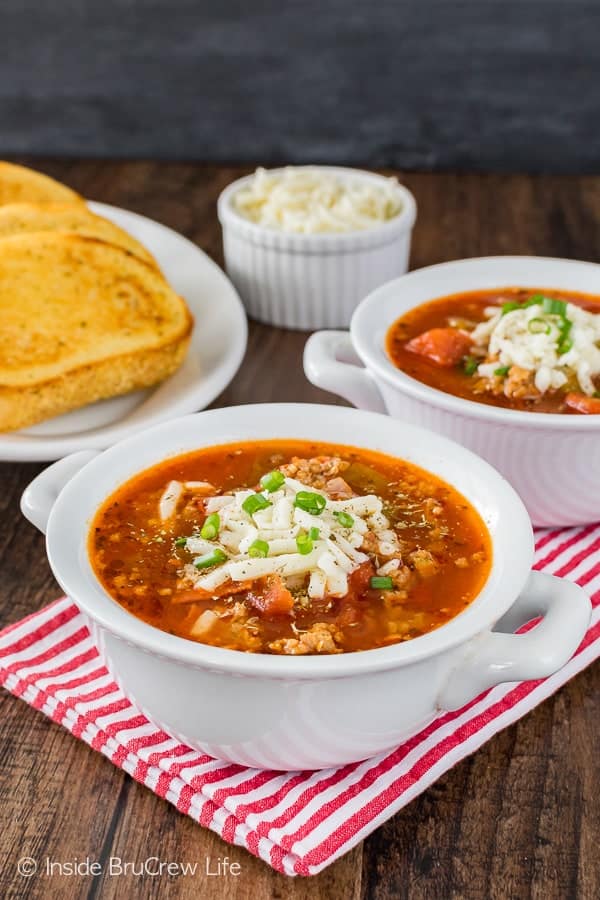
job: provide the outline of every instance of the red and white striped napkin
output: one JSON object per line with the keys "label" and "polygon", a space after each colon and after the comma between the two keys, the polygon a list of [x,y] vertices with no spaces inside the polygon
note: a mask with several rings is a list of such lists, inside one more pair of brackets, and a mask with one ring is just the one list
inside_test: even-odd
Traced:
{"label": "red and white striped napkin", "polygon": [[427,788],[457,762],[480,747],[490,737],[528,712],[600,655],[600,524],[589,527],[537,532],[536,568],[579,582],[593,597],[594,611],[589,630],[574,658],[558,673],[544,680],[496,687],[458,711],[444,714],[394,751],[360,763],[323,771],[286,773],[255,770],[221,762],[183,746],[155,727],[127,700],[102,665],[74,603],[65,597],[0,633],[0,679],[4,686],[93,747],[146,786],[225,840],[244,847],[286,875],[313,875],[324,869]]}

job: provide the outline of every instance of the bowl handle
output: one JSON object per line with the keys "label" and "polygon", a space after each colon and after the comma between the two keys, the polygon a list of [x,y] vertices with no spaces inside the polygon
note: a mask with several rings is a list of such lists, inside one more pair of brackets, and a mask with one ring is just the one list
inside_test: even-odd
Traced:
{"label": "bowl handle", "polygon": [[87,450],[72,454],[58,461],[41,472],[26,488],[21,498],[21,510],[24,516],[37,528],[45,534],[51,510],[59,494],[71,478],[92,459],[102,451],[95,450]]}
{"label": "bowl handle", "polygon": [[[438,707],[444,710],[454,710],[461,707],[485,690],[500,683],[535,680],[551,675],[567,663],[583,639],[591,618],[591,602],[584,590],[574,583],[547,574],[532,572],[524,590],[493,631],[472,640],[466,655],[452,672],[438,699]],[[542,620],[527,632],[519,634],[507,633],[539,616]]]}
{"label": "bowl handle", "polygon": [[305,374],[311,383],[327,391],[337,394],[358,408],[383,413],[387,412],[383,398],[372,375],[362,364],[354,349],[349,332],[329,330],[317,332],[308,339],[305,346],[303,362]]}

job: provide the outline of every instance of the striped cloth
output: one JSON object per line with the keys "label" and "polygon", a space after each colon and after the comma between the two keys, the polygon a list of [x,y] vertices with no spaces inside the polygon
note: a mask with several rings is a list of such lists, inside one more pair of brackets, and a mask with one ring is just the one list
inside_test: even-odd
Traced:
{"label": "striped cloth", "polygon": [[250,769],[218,761],[176,742],[149,722],[124,696],[102,665],[74,603],[65,597],[0,633],[0,678],[4,686],[93,747],[150,789],[229,842],[245,847],[277,870],[288,875],[313,875],[324,869],[427,788],[446,771],[502,729],[524,715],[600,655],[600,524],[589,527],[537,532],[536,568],[577,581],[591,594],[595,607],[589,631],[573,659],[558,673],[544,680],[496,687],[456,712],[442,714],[423,730],[391,752],[360,763],[323,771],[286,773]]}

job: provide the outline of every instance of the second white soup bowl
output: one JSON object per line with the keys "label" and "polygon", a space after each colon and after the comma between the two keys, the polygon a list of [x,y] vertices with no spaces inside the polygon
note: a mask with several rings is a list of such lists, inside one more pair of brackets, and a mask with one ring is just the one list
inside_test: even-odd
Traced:
{"label": "second white soup bowl", "polygon": [[496,407],[457,397],[424,384],[395,368],[385,350],[386,333],[395,320],[411,309],[437,298],[465,291],[519,287],[583,292],[600,296],[600,264],[538,257],[492,257],[461,260],[420,269],[391,281],[370,294],[358,307],[351,321],[350,332],[324,331],[310,337],[304,355],[305,372],[311,382],[346,399],[359,408],[385,412],[406,422],[422,425],[462,443],[496,467],[514,486],[524,502],[535,526],[567,526],[598,521],[600,517],[600,415],[574,415],[525,412]]}
{"label": "second white soup bowl", "polygon": [[[531,571],[533,552],[532,530],[526,511],[511,487],[487,464],[459,446],[422,429],[401,424],[385,416],[328,406],[286,404],[246,406],[200,413],[160,425],[98,454],[86,450],[54,464],[34,480],[22,497],[24,515],[47,534],[47,554],[56,579],[80,609],[106,666],[126,693],[150,719],[184,743],[213,756],[245,765],[278,769],[311,769],[349,763],[389,749],[433,718],[440,710],[457,708],[498,682],[540,678],[557,670],[570,658],[584,635],[590,616],[590,601],[577,585]],[[190,641],[161,631],[134,617],[108,595],[92,571],[87,551],[89,527],[98,508],[120,484],[147,468],[179,453],[230,442],[278,437],[332,442],[377,450],[416,463],[453,485],[476,507],[490,531],[494,560],[488,581],[475,601],[451,622],[417,639],[380,649],[330,656],[294,657],[244,653]],[[543,621],[526,634],[507,633],[539,614]]]}

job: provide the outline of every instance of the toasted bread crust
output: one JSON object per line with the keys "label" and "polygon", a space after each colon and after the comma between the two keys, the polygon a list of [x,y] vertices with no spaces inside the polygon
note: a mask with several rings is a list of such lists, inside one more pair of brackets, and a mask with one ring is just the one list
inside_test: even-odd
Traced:
{"label": "toasted bread crust", "polygon": [[21,234],[29,234],[48,231],[77,234],[81,236],[95,238],[123,248],[148,263],[158,268],[156,260],[143,245],[128,233],[110,221],[93,213],[84,203],[50,203],[42,205],[22,202],[0,205],[0,239]]}
{"label": "toasted bread crust", "polygon": [[[0,360],[0,387],[19,390],[40,387],[88,364],[95,365],[130,354],[145,353],[171,345],[189,334],[193,321],[183,299],[174,292],[156,268],[123,249],[89,236],[45,232],[31,235],[17,235],[0,241],[0,342],[4,355]],[[33,269],[41,257],[44,265]]]}
{"label": "toasted bread crust", "polygon": [[171,289],[157,268],[122,248],[88,236],[45,232],[4,238],[0,242],[0,431],[16,430],[96,401],[155,384],[169,375],[184,361],[194,321],[184,301]]}
{"label": "toasted bread crust", "polygon": [[84,203],[83,198],[69,187],[42,173],[22,166],[4,161],[0,161],[0,205],[19,202],[40,203]]}
{"label": "toasted bread crust", "polygon": [[10,388],[0,386],[0,432],[24,428],[96,401],[120,395],[156,384],[171,375],[182,363],[189,346],[192,324],[191,316],[187,333],[171,344],[148,351],[141,351],[113,357],[65,373],[58,377],[30,387]]}

